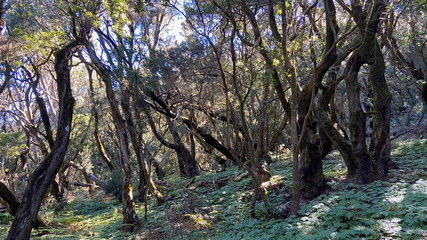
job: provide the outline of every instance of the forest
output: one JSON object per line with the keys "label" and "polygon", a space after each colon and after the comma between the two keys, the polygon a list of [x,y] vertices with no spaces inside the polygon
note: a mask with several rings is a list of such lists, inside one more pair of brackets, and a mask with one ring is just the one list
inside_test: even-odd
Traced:
{"label": "forest", "polygon": [[14,240],[45,239],[427,239],[427,38],[427,0],[75,0],[0,0],[0,239]]}

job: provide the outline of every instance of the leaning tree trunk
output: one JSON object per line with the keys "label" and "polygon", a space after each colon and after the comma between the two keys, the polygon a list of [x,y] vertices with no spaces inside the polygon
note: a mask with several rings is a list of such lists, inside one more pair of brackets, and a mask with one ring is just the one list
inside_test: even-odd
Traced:
{"label": "leaning tree trunk", "polygon": [[334,126],[333,122],[329,119],[327,114],[322,108],[317,108],[315,111],[316,117],[319,123],[319,127],[327,136],[338,150],[343,158],[348,170],[348,174],[347,174],[349,178],[357,178],[357,166],[354,155],[353,150],[351,143],[346,140]]}
{"label": "leaning tree trunk", "polygon": [[[0,182],[0,197],[8,206],[8,211],[12,216],[16,216],[16,214],[19,208],[21,202],[20,201],[16,196],[15,194],[11,192],[3,182]],[[40,217],[37,217],[33,226],[35,228],[41,227],[45,227],[47,226],[44,222]]]}
{"label": "leaning tree trunk", "polygon": [[122,116],[113,90],[111,81],[107,75],[103,80],[105,84],[106,88],[107,97],[111,107],[113,119],[119,141],[120,161],[122,166],[123,172],[122,196],[123,212],[123,223],[124,225],[123,230],[131,232],[136,232],[139,228],[139,221],[138,217],[136,213],[135,205],[133,200],[132,185],[132,172],[130,160],[130,155],[127,130],[125,121]]}
{"label": "leaning tree trunk", "polygon": [[199,172],[197,164],[194,158],[189,151],[182,142],[180,136],[176,131],[171,121],[168,118],[167,120],[170,127],[171,133],[173,136],[175,143],[171,143],[165,140],[165,139],[157,130],[154,122],[147,106],[144,105],[147,103],[141,103],[141,108],[147,118],[148,123],[152,131],[155,136],[160,142],[162,144],[167,147],[175,150],[177,154],[178,162],[181,176],[188,177],[194,177],[199,175]]}
{"label": "leaning tree trunk", "polygon": [[107,164],[108,168],[112,171],[114,170],[114,165],[113,165],[111,160],[110,159],[107,155],[105,148],[101,140],[101,136],[99,134],[99,116],[98,111],[96,107],[96,103],[94,95],[93,76],[93,71],[89,66],[85,66],[88,72],[89,86],[89,94],[91,105],[91,111],[94,118],[94,129],[93,133],[95,141],[97,147],[102,160]]}
{"label": "leaning tree trunk", "polygon": [[59,94],[59,112],[58,127],[54,146],[52,150],[34,172],[31,176],[23,197],[22,202],[19,208],[14,221],[9,231],[8,240],[21,240],[30,238],[31,230],[37,216],[43,197],[63,162],[68,148],[72,120],[74,101],[72,94],[70,83],[70,66],[69,61],[79,45],[77,40],[68,44],[64,47],[56,52],[55,57],[55,71],[57,75],[57,86]]}
{"label": "leaning tree trunk", "polygon": [[[146,191],[151,191],[155,196],[158,203],[164,202],[164,198],[156,186],[151,176],[150,169],[147,157],[144,152],[144,148],[145,144],[142,138],[142,131],[138,130],[138,126],[134,123],[130,105],[130,91],[126,89],[122,91],[122,107],[124,114],[128,131],[129,133],[133,149],[135,153],[138,162],[139,170],[138,174],[139,178],[138,192],[139,192],[138,200],[142,202],[142,201],[146,201],[145,196],[149,193]],[[134,111],[138,111],[136,107]],[[135,121],[138,122],[138,120]]]}
{"label": "leaning tree trunk", "polygon": [[199,170],[195,158],[185,146],[180,137],[172,121],[168,118],[167,117],[167,121],[170,128],[170,130],[175,142],[175,144],[179,146],[176,150],[177,154],[177,156],[180,168],[180,172],[182,176],[192,177],[200,175]]}
{"label": "leaning tree trunk", "polygon": [[123,172],[122,194],[123,214],[123,225],[124,223],[123,231],[134,232],[138,230],[140,226],[133,199],[132,186],[132,173],[127,129],[125,120],[122,115],[112,84],[113,84],[111,78],[113,75],[105,66],[97,56],[94,47],[87,41],[85,45],[95,69],[104,83],[107,97],[111,110],[111,112],[119,141],[120,161],[122,166]]}
{"label": "leaning tree trunk", "polygon": [[0,182],[0,198],[4,200],[7,204],[9,213],[13,216],[15,216],[20,205],[20,201],[13,192],[11,192],[7,186],[2,182]]}
{"label": "leaning tree trunk", "polygon": [[234,162],[232,163],[237,163],[236,159],[233,155],[230,150],[223,145],[216,139],[210,134],[206,132],[203,128],[199,127],[195,122],[190,120],[190,119],[183,118],[182,120],[183,122],[187,127],[189,129],[197,133],[197,135],[201,137],[200,138],[204,140],[204,142],[221,153],[227,158]]}

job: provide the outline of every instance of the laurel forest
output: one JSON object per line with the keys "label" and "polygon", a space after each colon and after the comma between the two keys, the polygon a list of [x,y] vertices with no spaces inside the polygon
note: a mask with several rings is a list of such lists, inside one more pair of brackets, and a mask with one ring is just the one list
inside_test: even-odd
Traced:
{"label": "laurel forest", "polygon": [[400,239],[427,239],[427,122],[425,118],[427,99],[427,5],[425,0],[108,0],[83,1],[79,0],[0,0],[0,238],[11,240],[42,239]]}

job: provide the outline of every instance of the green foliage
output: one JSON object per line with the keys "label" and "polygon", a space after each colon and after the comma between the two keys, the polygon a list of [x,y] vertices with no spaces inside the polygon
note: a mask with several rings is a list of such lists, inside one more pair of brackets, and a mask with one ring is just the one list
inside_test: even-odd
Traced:
{"label": "green foliage", "polygon": [[414,2],[418,4],[417,7],[423,10],[427,10],[427,0],[415,0]]}
{"label": "green foliage", "polygon": [[0,133],[0,147],[3,151],[1,152],[5,153],[8,149],[10,151],[10,155],[8,156],[15,156],[19,153],[16,150],[23,146],[23,142],[22,142],[24,138],[23,134],[19,132],[4,132]]}
{"label": "green foliage", "polygon": [[92,155],[94,154],[94,149],[96,149],[95,141],[91,141],[91,132],[88,127],[91,125],[91,114],[87,113],[86,114],[78,113],[73,115],[73,121],[74,125],[73,129],[71,133],[69,149],[69,155],[74,155],[78,157],[72,160],[89,173],[92,173],[93,167]]}
{"label": "green foliage", "polygon": [[37,53],[47,56],[52,51],[63,45],[68,37],[65,31],[64,26],[63,17],[61,13],[55,12],[58,8],[56,1],[45,1],[44,4],[38,4],[32,1],[24,1],[15,3],[5,15],[11,32],[11,36],[20,42],[21,49],[25,51],[30,55]]}
{"label": "green foliage", "polygon": [[124,28],[127,24],[130,24],[130,22],[127,15],[128,9],[128,5],[126,0],[111,0],[107,1],[104,1],[104,6],[106,10],[108,10],[113,21],[113,28],[117,34],[121,35],[122,37],[125,32],[123,32]]}
{"label": "green foliage", "polygon": [[127,237],[128,235],[120,231],[122,224],[122,216],[120,212],[120,204],[118,200],[112,200],[107,196],[99,195],[90,200],[84,199],[80,199],[72,202],[64,209],[56,215],[47,218],[49,225],[57,227],[47,228],[50,236],[56,239],[119,239],[122,237]]}
{"label": "green foliage", "polygon": [[19,132],[7,132],[5,133],[0,133],[0,152],[2,153],[0,156],[0,163],[1,169],[0,176],[4,173],[10,173],[16,170],[18,163],[17,159],[20,155],[22,150],[25,149],[24,139],[24,135]]}
{"label": "green foliage", "polygon": [[47,55],[51,50],[57,49],[65,43],[65,38],[66,36],[64,31],[60,29],[45,31],[41,30],[34,33],[28,33],[26,34],[18,29],[15,29],[15,34],[19,35],[23,41],[24,45],[22,49],[30,53],[34,53],[36,52]]}
{"label": "green foliage", "polygon": [[[11,216],[8,212],[1,212],[0,215],[0,225],[9,225],[11,224],[14,218],[15,217]],[[1,226],[0,227],[1,230]]]}
{"label": "green foliage", "polygon": [[106,194],[112,194],[119,199],[121,199],[122,186],[123,178],[123,174],[121,170],[122,169],[116,169],[111,173],[110,177],[106,182],[106,186],[105,184],[104,190]]}
{"label": "green foliage", "polygon": [[[174,176],[169,176],[166,180],[169,186],[164,194],[174,197],[162,205],[156,205],[154,199],[149,198],[148,219],[144,221],[141,231],[131,236],[121,231],[121,206],[118,200],[111,200],[110,196],[98,195],[91,199],[82,199],[73,201],[54,217],[53,211],[46,210],[42,215],[54,226],[59,228],[49,228],[48,238],[69,239],[183,239],[395,239],[420,239],[426,235],[427,213],[427,181],[425,172],[426,140],[401,143],[393,153],[393,159],[399,167],[391,170],[387,181],[379,180],[366,185],[337,181],[339,173],[337,165],[343,162],[338,154],[332,154],[326,159],[325,171],[331,173],[330,177],[336,180],[333,189],[310,202],[302,205],[298,216],[291,216],[285,219],[275,219],[265,215],[264,204],[259,200],[256,205],[256,220],[250,217],[248,199],[252,189],[250,177],[237,178],[243,176],[244,172],[235,167],[230,167],[227,171],[206,173],[196,178],[194,182]],[[272,176],[271,184],[279,184],[280,189],[268,188],[268,198],[273,206],[283,205],[289,202],[291,187],[291,164],[289,160],[281,160],[269,166]],[[6,233],[12,218],[4,213],[0,215],[0,230]],[[108,183],[117,187],[121,186],[121,171],[115,171]],[[143,204],[139,203],[135,207],[142,220],[145,208]]]}
{"label": "green foliage", "polygon": [[427,141],[425,140],[414,140],[416,141],[408,142],[404,142],[396,151],[397,154],[400,155],[406,155],[407,158],[412,158],[416,156],[422,157],[427,155]]}

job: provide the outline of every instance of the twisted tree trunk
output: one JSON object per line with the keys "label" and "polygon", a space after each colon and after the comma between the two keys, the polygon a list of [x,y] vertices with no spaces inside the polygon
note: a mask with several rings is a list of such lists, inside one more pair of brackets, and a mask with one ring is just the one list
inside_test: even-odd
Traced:
{"label": "twisted tree trunk", "polygon": [[143,198],[148,194],[148,191],[152,191],[155,196],[158,203],[162,203],[164,200],[164,198],[156,186],[151,176],[150,169],[148,161],[147,156],[144,151],[145,144],[142,138],[142,132],[137,130],[138,126],[134,122],[130,106],[130,90],[124,90],[122,94],[122,107],[124,114],[128,131],[129,133],[133,149],[135,153],[138,162],[139,168],[139,186],[138,184],[139,197],[138,197],[141,202],[147,200]]}
{"label": "twisted tree trunk", "polygon": [[94,65],[96,70],[104,83],[108,102],[110,106],[114,124],[119,141],[120,161],[122,166],[123,172],[122,194],[123,214],[123,223],[124,225],[123,230],[130,232],[134,232],[138,230],[140,225],[138,215],[137,217],[135,206],[133,199],[132,180],[132,174],[129,144],[127,128],[125,119],[123,118],[121,110],[113,88],[112,78],[113,74],[104,66],[102,62],[97,56],[93,46],[88,41],[85,44],[92,62]]}
{"label": "twisted tree trunk", "polygon": [[170,128],[170,130],[175,142],[175,144],[179,146],[178,150],[176,150],[178,155],[178,161],[182,163],[178,164],[183,166],[181,173],[185,175],[185,176],[192,177],[200,175],[199,170],[195,158],[185,146],[180,137],[172,121],[168,118],[167,121]]}
{"label": "twisted tree trunk", "polygon": [[[376,0],[369,3],[372,9],[369,17],[365,16],[361,5],[359,1],[352,1],[352,15],[355,21],[358,22],[362,43],[353,53],[348,61],[345,69],[344,76],[346,82],[347,94],[350,116],[349,122],[350,138],[350,142],[344,139],[337,130],[333,127],[333,123],[328,119],[324,109],[318,108],[315,112],[321,128],[336,146],[343,157],[347,166],[349,177],[355,178],[362,183],[367,183],[386,175],[390,164],[390,135],[391,97],[384,74],[385,66],[382,53],[376,37],[381,16],[385,8],[385,2],[381,0]],[[363,64],[370,65],[369,81],[373,91],[374,99],[374,108],[372,113],[374,121],[374,132],[370,146],[369,152],[366,143],[367,138],[366,129],[366,119],[367,115],[361,105],[361,85],[358,79],[358,74]]]}
{"label": "twisted tree trunk", "polygon": [[114,170],[114,166],[111,161],[107,154],[104,146],[101,140],[101,136],[99,134],[99,116],[98,111],[95,104],[94,90],[93,81],[93,70],[86,66],[87,72],[88,70],[89,86],[89,95],[92,106],[91,107],[91,111],[94,118],[94,129],[93,133],[98,150],[101,157],[103,161],[107,164],[108,168],[112,171]]}
{"label": "twisted tree trunk", "polygon": [[391,97],[384,74],[385,70],[385,65],[383,56],[379,45],[377,41],[375,41],[374,56],[375,62],[370,66],[369,81],[373,91],[373,109],[374,113],[373,120],[373,134],[369,149],[370,155],[374,164],[377,178],[386,176],[391,162],[390,155],[390,132],[391,110]]}
{"label": "twisted tree trunk", "polygon": [[199,170],[196,162],[194,158],[181,140],[179,135],[170,119],[167,119],[170,129],[174,139],[174,143],[169,142],[165,140],[165,139],[157,130],[154,122],[149,111],[148,107],[143,105],[142,109],[147,118],[150,127],[153,133],[160,143],[167,147],[175,150],[177,155],[180,172],[180,175],[184,177],[194,177],[199,175]]}
{"label": "twisted tree trunk", "polygon": [[59,112],[58,127],[54,145],[52,150],[34,172],[31,176],[23,197],[22,202],[18,210],[14,221],[9,231],[8,240],[22,240],[30,238],[31,230],[37,216],[43,197],[63,162],[68,148],[74,104],[75,101],[72,95],[70,83],[70,66],[69,62],[73,54],[80,45],[78,41],[73,41],[62,48],[55,53],[55,70],[57,77],[57,86],[59,94]]}

